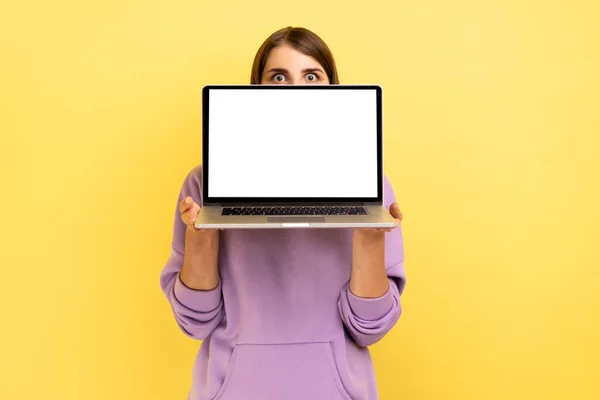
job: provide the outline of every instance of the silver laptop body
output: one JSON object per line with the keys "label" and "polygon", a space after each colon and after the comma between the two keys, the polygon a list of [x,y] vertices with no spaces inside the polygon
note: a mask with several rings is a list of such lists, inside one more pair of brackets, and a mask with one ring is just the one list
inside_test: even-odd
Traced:
{"label": "silver laptop body", "polygon": [[254,229],[285,228],[387,228],[396,226],[395,220],[383,206],[382,88],[376,85],[208,85],[203,88],[203,97],[202,206],[195,224],[196,228]]}

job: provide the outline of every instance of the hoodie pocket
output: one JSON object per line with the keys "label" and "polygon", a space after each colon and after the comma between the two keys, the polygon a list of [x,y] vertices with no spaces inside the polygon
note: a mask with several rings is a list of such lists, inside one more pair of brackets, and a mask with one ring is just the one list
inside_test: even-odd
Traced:
{"label": "hoodie pocket", "polygon": [[332,349],[329,342],[320,342],[316,343],[280,344],[239,344],[234,349],[228,370],[222,386],[213,400],[230,400],[251,399],[272,400],[270,399],[352,400],[343,386],[335,364]]}

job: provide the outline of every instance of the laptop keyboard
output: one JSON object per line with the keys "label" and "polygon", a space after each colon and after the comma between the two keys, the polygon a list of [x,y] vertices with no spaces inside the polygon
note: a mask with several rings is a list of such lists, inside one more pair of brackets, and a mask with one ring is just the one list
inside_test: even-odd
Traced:
{"label": "laptop keyboard", "polygon": [[356,207],[310,207],[288,206],[281,206],[277,207],[224,207],[221,215],[231,215],[235,216],[240,215],[367,215],[366,209],[360,206]]}

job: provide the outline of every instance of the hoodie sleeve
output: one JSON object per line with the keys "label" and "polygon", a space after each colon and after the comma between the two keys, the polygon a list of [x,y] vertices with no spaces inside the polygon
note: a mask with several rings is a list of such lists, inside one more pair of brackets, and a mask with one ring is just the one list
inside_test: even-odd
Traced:
{"label": "hoodie sleeve", "polygon": [[[400,298],[405,286],[406,280],[402,232],[401,225],[391,232],[386,233],[385,254],[385,267],[390,285],[388,291],[380,298],[363,298],[355,296],[349,289],[349,282],[341,291],[338,306],[341,317],[346,328],[359,346],[366,347],[376,343],[384,337],[398,321],[402,312]],[[390,205],[396,201],[393,189],[386,176],[384,183],[384,206],[389,209]]]}
{"label": "hoodie sleeve", "polygon": [[189,173],[184,182],[178,198],[175,214],[171,249],[171,253],[160,275],[160,286],[170,305],[176,322],[181,330],[189,337],[203,341],[220,324],[224,316],[224,309],[220,281],[216,288],[211,290],[195,290],[187,287],[181,280],[179,274],[183,265],[184,257],[186,226],[181,219],[178,206],[182,199],[188,195],[192,197],[196,203],[202,205],[201,191],[202,177],[202,169],[199,165]]}

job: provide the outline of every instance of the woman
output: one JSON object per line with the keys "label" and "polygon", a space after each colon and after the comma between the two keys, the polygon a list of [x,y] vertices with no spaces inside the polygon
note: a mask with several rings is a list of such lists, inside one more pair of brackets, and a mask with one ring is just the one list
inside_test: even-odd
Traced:
{"label": "woman", "polygon": [[[161,287],[171,305],[174,316],[181,330],[189,336],[203,341],[194,365],[190,399],[248,400],[261,399],[358,400],[378,398],[375,375],[368,347],[381,339],[394,325],[401,315],[400,298],[405,282],[402,234],[399,227],[386,231],[376,229],[260,230],[198,230],[193,225],[201,204],[202,168],[198,166],[192,170],[184,181],[175,218],[171,255],[161,275]],[[327,46],[317,35],[303,28],[286,28],[273,33],[259,49],[252,68],[251,84],[339,84],[334,60]],[[389,182],[385,177],[384,204],[400,224],[402,217]]]}

